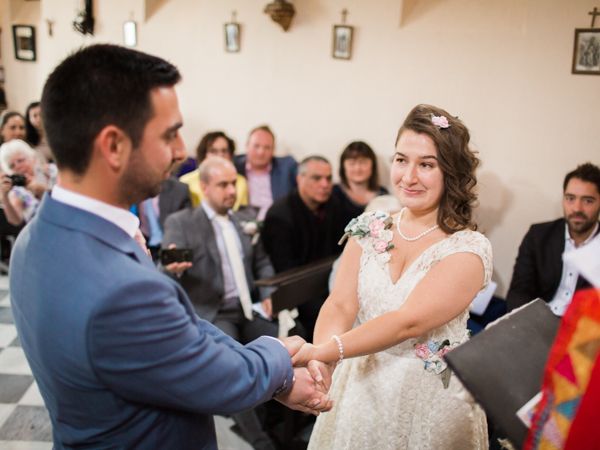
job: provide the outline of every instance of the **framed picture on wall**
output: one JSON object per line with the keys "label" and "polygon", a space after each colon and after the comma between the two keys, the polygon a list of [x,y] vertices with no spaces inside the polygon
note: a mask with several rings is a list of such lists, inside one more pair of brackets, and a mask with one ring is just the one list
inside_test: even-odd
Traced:
{"label": "framed picture on wall", "polygon": [[575,35],[574,52],[573,57],[572,74],[589,74],[600,75],[600,29],[575,29]]}
{"label": "framed picture on wall", "polygon": [[15,57],[17,60],[30,61],[36,61],[35,33],[35,30],[33,26],[19,25],[13,25],[13,35],[14,41]]}
{"label": "framed picture on wall", "polygon": [[224,27],[225,27],[225,50],[228,52],[240,52],[240,28],[239,24],[235,23],[226,23]]}
{"label": "framed picture on wall", "polygon": [[353,27],[344,25],[335,25],[333,33],[333,49],[332,54],[333,58],[349,60],[351,58],[352,44]]}

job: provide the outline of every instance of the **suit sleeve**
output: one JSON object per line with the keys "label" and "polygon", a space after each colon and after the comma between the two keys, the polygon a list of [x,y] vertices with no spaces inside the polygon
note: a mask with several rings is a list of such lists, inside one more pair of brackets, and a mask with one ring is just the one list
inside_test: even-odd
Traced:
{"label": "suit sleeve", "polygon": [[535,246],[532,228],[527,232],[520,246],[513,272],[511,283],[506,297],[507,305],[507,309],[509,312],[528,303],[536,298],[536,290],[539,282],[535,259]]}
{"label": "suit sleeve", "polygon": [[207,414],[227,414],[248,409],[271,398],[274,392],[283,385],[292,386],[293,372],[288,351],[279,343],[269,338],[260,338],[245,346],[240,345],[206,321],[195,322],[179,300],[179,293],[175,285],[160,275],[123,286],[113,286],[113,293],[95,310],[88,327],[87,342],[91,363],[97,375],[112,391],[130,401]]}

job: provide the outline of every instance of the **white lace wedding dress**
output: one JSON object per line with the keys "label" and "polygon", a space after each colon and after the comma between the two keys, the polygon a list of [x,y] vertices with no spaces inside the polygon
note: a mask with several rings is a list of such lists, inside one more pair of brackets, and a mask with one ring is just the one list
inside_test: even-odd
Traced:
{"label": "white lace wedding dress", "polygon": [[[436,341],[464,342],[468,337],[466,326],[470,307],[452,321],[417,338],[408,340],[387,350],[372,355],[345,360],[335,371],[330,392],[335,403],[333,410],[318,417],[310,441],[309,450],[378,449],[453,450],[488,449],[488,442],[486,418],[482,408],[467,401],[469,397],[457,378],[452,374],[448,389],[444,388],[441,375],[425,369],[425,361],[415,354],[415,346]],[[364,323],[390,311],[399,309],[416,285],[436,263],[446,256],[460,252],[471,252],[481,256],[485,270],[483,289],[487,288],[492,275],[492,255],[490,243],[481,233],[470,231],[460,231],[429,247],[394,285],[390,278],[386,252],[379,254],[373,248],[373,238],[360,236],[357,240],[363,249],[358,283],[359,321]]]}

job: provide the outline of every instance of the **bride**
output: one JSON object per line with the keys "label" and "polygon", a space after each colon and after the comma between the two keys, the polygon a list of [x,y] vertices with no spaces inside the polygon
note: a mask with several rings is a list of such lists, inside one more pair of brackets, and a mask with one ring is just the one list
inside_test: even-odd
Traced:
{"label": "bride", "polygon": [[[337,365],[329,392],[336,404],[331,412],[318,417],[308,449],[460,449],[483,449],[488,447],[486,418],[482,409],[466,401],[463,388],[447,367],[441,356],[468,339],[466,324],[471,302],[479,291],[488,287],[492,271],[492,256],[490,243],[477,229],[473,219],[476,180],[475,171],[479,161],[469,147],[469,132],[461,121],[435,106],[419,105],[412,110],[399,130],[391,173],[395,193],[405,208],[394,217],[384,213],[364,214],[350,222],[346,230],[351,237],[344,251],[333,290],[321,310],[316,326],[313,345],[306,344],[292,360],[300,365],[316,360]],[[357,317],[362,325],[351,329]]]}

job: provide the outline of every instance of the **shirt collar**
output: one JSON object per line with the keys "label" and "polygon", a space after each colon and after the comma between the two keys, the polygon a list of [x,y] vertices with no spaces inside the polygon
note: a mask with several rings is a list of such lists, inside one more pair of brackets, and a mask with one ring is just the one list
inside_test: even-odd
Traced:
{"label": "shirt collar", "polygon": [[[251,164],[247,161],[246,164],[246,173],[259,174],[252,168]],[[272,161],[267,167],[265,171],[261,171],[260,174],[270,174],[272,170],[272,165],[273,167]]]}
{"label": "shirt collar", "polygon": [[129,211],[81,194],[65,189],[57,185],[52,188],[52,198],[57,201],[79,209],[83,210],[101,217],[109,221],[125,231],[129,236],[134,237],[139,226],[139,218]]}
{"label": "shirt collar", "polygon": [[[592,241],[595,237],[599,226],[597,221],[593,231],[592,232],[588,237],[579,247],[586,245]],[[575,245],[575,241],[571,238],[568,227],[568,224],[565,224],[565,239],[572,244]]]}
{"label": "shirt collar", "polygon": [[[204,200],[202,200],[201,205],[201,206],[205,212],[208,218],[208,219],[212,221],[217,214],[212,207],[208,205],[208,203]],[[229,217],[232,213],[233,212],[229,209],[228,213]]]}

